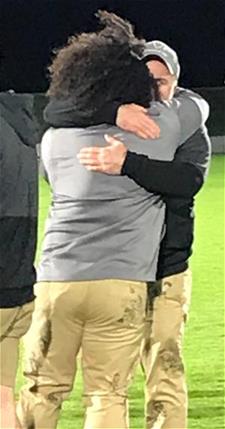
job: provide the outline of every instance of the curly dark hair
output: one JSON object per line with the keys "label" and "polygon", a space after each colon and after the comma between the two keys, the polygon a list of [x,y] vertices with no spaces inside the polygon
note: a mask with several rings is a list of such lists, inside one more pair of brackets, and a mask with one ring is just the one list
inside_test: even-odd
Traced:
{"label": "curly dark hair", "polygon": [[145,40],[135,37],[132,26],[129,22],[124,20],[116,15],[105,11],[99,11],[97,15],[103,27],[100,31],[93,33],[85,33],[69,38],[68,43],[62,48],[58,50],[52,64],[49,68],[51,81],[48,95],[60,99],[70,98],[82,110],[92,112],[97,111],[107,103],[118,101],[122,104],[131,103],[136,103],[148,107],[152,98],[153,91],[157,91],[155,82],[146,65],[141,59],[143,56]]}

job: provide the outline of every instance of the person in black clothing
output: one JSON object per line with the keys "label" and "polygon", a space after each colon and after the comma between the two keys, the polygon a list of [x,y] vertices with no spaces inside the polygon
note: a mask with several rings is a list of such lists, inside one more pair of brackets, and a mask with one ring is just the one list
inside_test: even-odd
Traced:
{"label": "person in black clothing", "polygon": [[[130,152],[118,138],[105,136],[109,146],[83,149],[79,155],[80,162],[92,171],[126,175],[148,191],[162,194],[166,203],[167,210],[166,223],[166,233],[162,242],[160,251],[157,276],[159,281],[149,287],[150,303],[149,318],[146,330],[147,334],[142,349],[142,361],[146,376],[146,425],[148,429],[155,427],[160,428],[187,428],[187,392],[181,350],[184,322],[186,320],[190,302],[191,290],[191,273],[188,269],[188,260],[192,252],[194,217],[193,211],[194,205],[194,196],[201,188],[208,170],[211,150],[209,137],[206,128],[202,127],[177,150],[174,161],[168,162],[150,159],[146,156]],[[116,124],[122,128],[134,132],[143,138],[152,137],[157,137],[158,130],[146,114],[146,110],[140,106],[130,105],[121,106],[119,102],[112,105],[107,105],[92,118],[84,118],[74,109],[55,103],[49,103],[45,111],[45,119],[52,126],[87,126],[91,124],[107,123]],[[163,100],[170,100],[179,89],[176,90],[180,69],[176,53],[166,45],[158,41],[147,43],[144,60],[158,82],[161,96]],[[157,421],[159,426],[154,426]]]}
{"label": "person in black clothing", "polygon": [[38,175],[36,149],[37,131],[33,115],[33,95],[17,95],[12,91],[0,93],[0,118],[1,122],[0,135],[0,273],[0,324],[1,328],[0,341],[0,356],[1,360],[0,371],[0,393],[1,415],[0,428],[16,429],[16,421],[14,399],[14,389],[17,369],[19,340],[27,331],[31,322],[34,298],[33,287],[36,280],[36,274],[34,265],[37,238],[38,184]]}

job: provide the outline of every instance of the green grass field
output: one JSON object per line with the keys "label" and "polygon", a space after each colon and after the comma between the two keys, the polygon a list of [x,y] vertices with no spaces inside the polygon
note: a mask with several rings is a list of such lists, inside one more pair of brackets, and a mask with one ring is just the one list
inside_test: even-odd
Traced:
{"label": "green grass field", "polygon": [[[223,156],[215,156],[213,160],[210,175],[204,188],[199,194],[197,198],[196,215],[196,235],[193,258],[191,262],[193,274],[193,293],[190,317],[186,330],[184,349],[189,390],[189,429],[220,429],[225,428],[224,421],[224,261],[224,174],[225,168]],[[82,382],[80,372],[78,373],[73,392],[69,400],[64,403],[59,425],[59,429],[82,429],[83,417],[83,412],[81,396],[82,392]],[[143,417],[143,406],[144,402],[143,389],[144,381],[140,370],[138,370],[130,392],[131,425],[133,429],[140,429],[144,428]],[[43,235],[44,222],[47,214],[49,203],[49,191],[47,185],[41,180],[40,193],[40,211],[38,256],[40,252],[40,246]],[[21,368],[18,375],[18,389],[22,382]]]}

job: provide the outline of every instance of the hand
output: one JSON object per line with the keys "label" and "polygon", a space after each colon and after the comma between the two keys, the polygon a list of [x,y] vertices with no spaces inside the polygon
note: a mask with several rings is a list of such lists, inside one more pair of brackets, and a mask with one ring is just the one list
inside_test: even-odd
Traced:
{"label": "hand", "polygon": [[85,166],[88,170],[93,171],[105,173],[107,174],[118,175],[121,173],[122,167],[126,158],[127,150],[126,146],[117,138],[106,135],[104,136],[109,146],[103,147],[88,147],[81,149],[77,156],[81,164]]}
{"label": "hand", "polygon": [[151,139],[159,138],[160,134],[160,129],[153,119],[152,120],[148,113],[148,110],[141,106],[134,104],[126,104],[128,105],[123,105],[119,107],[116,120],[116,125],[124,130],[129,131],[134,133],[138,136],[144,139],[152,138]]}

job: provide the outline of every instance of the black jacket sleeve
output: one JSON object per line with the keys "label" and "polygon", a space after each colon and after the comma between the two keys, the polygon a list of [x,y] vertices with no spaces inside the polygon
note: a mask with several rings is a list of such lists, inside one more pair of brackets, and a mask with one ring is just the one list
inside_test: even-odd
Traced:
{"label": "black jacket sleeve", "polygon": [[88,127],[94,125],[98,125],[104,123],[106,123],[114,125],[116,122],[117,111],[121,104],[122,103],[117,102],[104,104],[104,108],[95,112],[92,111],[88,112],[77,109],[79,108],[74,104],[73,100],[68,99],[64,100],[53,98],[51,98],[48,103],[44,111],[44,119],[46,123],[50,126],[57,128],[64,127]]}
{"label": "black jacket sleeve", "polygon": [[211,146],[206,127],[202,127],[194,134],[181,146],[177,150],[173,161],[160,161],[149,159],[147,156],[134,153],[128,151],[122,170],[122,175],[126,175],[148,191],[161,194],[166,197],[191,198],[200,190],[204,180],[204,176],[208,171],[211,152]]}
{"label": "black jacket sleeve", "polygon": [[128,151],[122,170],[122,175],[126,175],[133,180],[139,185],[150,192],[157,193],[170,197],[188,198],[194,196],[200,189],[203,183],[203,176],[200,170],[192,164],[174,161],[170,162],[164,161],[150,160],[147,156]]}

